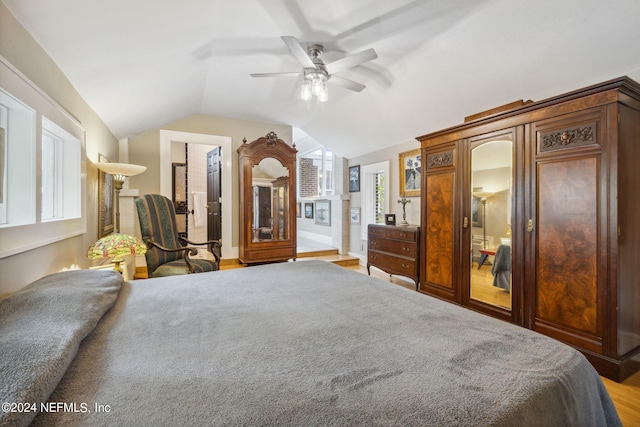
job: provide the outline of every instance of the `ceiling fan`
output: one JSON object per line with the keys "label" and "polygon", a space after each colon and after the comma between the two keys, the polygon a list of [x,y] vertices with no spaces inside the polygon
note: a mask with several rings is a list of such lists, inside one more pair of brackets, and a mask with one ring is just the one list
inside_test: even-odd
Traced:
{"label": "ceiling fan", "polygon": [[307,46],[306,50],[294,36],[281,36],[282,39],[293,55],[304,67],[302,71],[296,72],[264,73],[252,73],[251,77],[266,77],[303,76],[303,84],[301,88],[301,98],[308,101],[315,95],[321,103],[329,99],[325,84],[329,81],[347,89],[360,93],[366,86],[357,82],[333,74],[354,67],[375,59],[378,57],[374,49],[368,49],[327,64],[322,61],[323,46],[318,44],[311,44]]}

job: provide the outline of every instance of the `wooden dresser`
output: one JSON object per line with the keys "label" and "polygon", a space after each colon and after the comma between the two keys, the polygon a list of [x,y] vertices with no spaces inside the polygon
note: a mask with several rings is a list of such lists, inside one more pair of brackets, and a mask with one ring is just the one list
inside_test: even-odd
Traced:
{"label": "wooden dresser", "polygon": [[395,226],[375,224],[370,224],[368,227],[368,252],[367,269],[370,275],[370,267],[374,266],[392,275],[398,275],[411,278],[416,284],[418,290],[419,282],[419,227],[413,226]]}

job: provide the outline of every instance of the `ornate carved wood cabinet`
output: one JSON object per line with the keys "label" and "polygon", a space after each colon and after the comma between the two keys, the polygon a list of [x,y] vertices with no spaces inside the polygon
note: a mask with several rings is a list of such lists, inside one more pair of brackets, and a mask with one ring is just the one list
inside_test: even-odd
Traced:
{"label": "ornate carved wood cabinet", "polygon": [[275,133],[270,133],[250,143],[245,143],[238,148],[239,166],[240,210],[240,235],[239,258],[241,262],[246,264],[296,259],[297,242],[295,206],[296,178],[296,149],[277,137]]}
{"label": "ornate carved wood cabinet", "polygon": [[375,224],[368,224],[368,252],[367,269],[370,275],[370,267],[375,266],[388,273],[408,277],[412,279],[416,284],[416,288],[418,288],[419,278],[419,227],[407,226],[395,226]]}
{"label": "ornate carved wood cabinet", "polygon": [[[640,368],[640,200],[638,193],[640,181],[640,85],[627,78],[620,78],[556,97],[485,116],[452,128],[419,137],[425,168],[422,178],[421,258],[420,291],[515,323],[568,343],[584,353],[601,375],[620,381]],[[496,300],[486,297],[474,282],[482,271],[493,273],[505,260],[509,262],[507,289],[482,289],[503,299]],[[498,155],[480,156],[481,148],[488,153],[500,145],[507,148],[509,168],[497,167],[499,188],[489,188],[486,157],[498,163]],[[511,258],[493,259],[490,266],[474,264],[473,241],[494,247],[503,246]],[[497,211],[498,226],[489,220]]]}

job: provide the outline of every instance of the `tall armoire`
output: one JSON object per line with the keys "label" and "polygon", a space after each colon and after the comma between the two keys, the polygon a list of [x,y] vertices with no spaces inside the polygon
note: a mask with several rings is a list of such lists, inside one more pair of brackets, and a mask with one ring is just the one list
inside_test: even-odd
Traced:
{"label": "tall armoire", "polygon": [[469,119],[464,124],[419,137],[424,168],[421,198],[421,252],[420,291],[534,330],[569,344],[580,350],[603,376],[620,381],[640,369],[640,84],[623,77],[538,102],[522,102],[505,110],[496,109]]}
{"label": "tall armoire", "polygon": [[279,261],[295,259],[297,254],[296,207],[296,147],[288,144],[277,136],[273,131],[250,143],[243,143],[238,149],[240,201],[240,225],[239,260],[245,264]]}

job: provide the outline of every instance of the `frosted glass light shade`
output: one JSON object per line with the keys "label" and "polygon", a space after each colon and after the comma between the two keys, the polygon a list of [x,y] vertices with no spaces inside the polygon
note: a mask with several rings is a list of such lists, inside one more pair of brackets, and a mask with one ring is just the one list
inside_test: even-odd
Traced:
{"label": "frosted glass light shade", "polygon": [[109,174],[114,175],[126,177],[134,176],[144,172],[147,168],[146,166],[134,165],[133,164],[119,163],[102,162],[95,164],[99,169]]}

